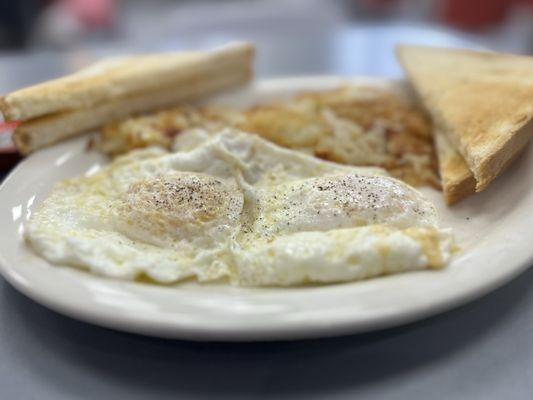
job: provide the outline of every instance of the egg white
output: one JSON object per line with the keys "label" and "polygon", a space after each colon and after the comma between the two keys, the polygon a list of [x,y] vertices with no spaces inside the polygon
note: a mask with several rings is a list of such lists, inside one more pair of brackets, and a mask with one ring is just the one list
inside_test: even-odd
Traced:
{"label": "egg white", "polygon": [[130,279],[144,275],[157,282],[168,283],[193,277],[201,281],[227,280],[238,285],[289,285],[310,282],[331,282],[361,279],[384,274],[422,268],[440,268],[448,262],[453,244],[450,231],[439,229],[436,209],[415,189],[390,177],[380,168],[358,168],[327,162],[274,145],[256,136],[231,130],[226,130],[211,137],[197,130],[198,140],[189,140],[189,150],[170,153],[156,148],[135,151],[112,162],[97,173],[60,182],[32,216],[26,228],[26,238],[36,252],[52,263],[82,267],[101,275]]}

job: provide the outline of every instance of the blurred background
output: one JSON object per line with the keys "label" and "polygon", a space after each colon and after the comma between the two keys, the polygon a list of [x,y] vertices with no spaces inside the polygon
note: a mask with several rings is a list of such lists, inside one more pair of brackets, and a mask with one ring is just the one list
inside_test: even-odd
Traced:
{"label": "blurred background", "polygon": [[213,0],[193,1],[180,0],[21,0],[17,1],[1,0],[0,5],[0,47],[5,50],[67,49],[134,42],[143,45],[161,40],[183,42],[224,36],[255,37],[271,34],[291,35],[295,33],[338,29],[347,26],[357,27],[365,24],[394,23],[421,24],[458,30],[476,36],[497,46],[525,52],[531,51],[533,44],[533,0],[299,0]]}
{"label": "blurred background", "polygon": [[171,0],[25,0],[14,1],[0,0],[0,52],[5,56],[48,53],[77,54],[77,63],[82,64],[95,56],[115,53],[208,47],[234,39],[247,39],[256,42],[261,52],[260,74],[321,73],[354,73],[393,74],[399,71],[386,64],[391,60],[380,55],[397,41],[422,42],[487,48],[527,54],[533,52],[533,0],[240,0],[205,0],[201,1]]}

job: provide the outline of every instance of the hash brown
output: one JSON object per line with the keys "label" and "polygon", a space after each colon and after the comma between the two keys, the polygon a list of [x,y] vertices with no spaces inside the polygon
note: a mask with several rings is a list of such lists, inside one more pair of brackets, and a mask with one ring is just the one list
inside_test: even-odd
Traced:
{"label": "hash brown", "polygon": [[323,159],[350,165],[365,166],[376,166],[385,168],[394,176],[414,186],[429,185],[440,189],[430,121],[421,109],[398,94],[376,87],[344,86],[330,91],[302,93],[287,101],[254,106],[244,110],[208,106],[198,107],[186,105],[105,125],[101,132],[100,148],[106,153],[114,155],[124,153],[132,149],[155,145],[171,148],[178,133],[194,128],[201,128],[212,131],[228,126],[259,135],[279,145],[309,153]]}

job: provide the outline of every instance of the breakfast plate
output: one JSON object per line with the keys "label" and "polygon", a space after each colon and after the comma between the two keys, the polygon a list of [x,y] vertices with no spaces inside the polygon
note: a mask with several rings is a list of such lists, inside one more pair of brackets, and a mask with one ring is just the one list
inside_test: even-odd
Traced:
{"label": "breakfast plate", "polygon": [[[0,243],[0,267],[2,275],[16,288],[34,300],[58,312],[93,324],[125,331],[169,338],[235,341],[296,339],[364,332],[410,322],[452,308],[482,295],[510,280],[533,263],[533,249],[528,242],[533,230],[529,219],[533,206],[533,154],[529,147],[490,188],[452,207],[446,207],[440,193],[432,189],[422,190],[440,211],[442,226],[452,228],[460,250],[444,270],[412,272],[355,282],[329,285],[313,285],[283,288],[246,288],[220,284],[199,284],[191,281],[173,285],[159,285],[99,277],[81,270],[51,265],[33,253],[23,240],[25,222],[58,180],[83,174],[91,174],[107,162],[103,155],[87,147],[88,139],[85,135],[36,152],[25,159],[5,180],[0,190],[0,221],[3,231],[3,239]],[[385,82],[368,78],[345,79],[330,77],[267,79],[246,88],[212,98],[211,102],[239,107],[289,96],[297,91],[330,89],[344,83],[367,82],[379,85]]]}

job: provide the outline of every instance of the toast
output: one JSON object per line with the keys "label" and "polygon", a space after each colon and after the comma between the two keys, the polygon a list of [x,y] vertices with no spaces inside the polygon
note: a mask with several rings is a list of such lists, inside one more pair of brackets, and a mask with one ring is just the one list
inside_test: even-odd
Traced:
{"label": "toast", "polygon": [[21,154],[28,154],[36,150],[99,127],[108,122],[122,119],[135,114],[152,111],[174,105],[184,100],[193,100],[204,95],[210,94],[242,83],[247,80],[245,71],[236,70],[233,74],[212,79],[207,79],[172,87],[165,90],[126,97],[103,103],[90,109],[82,109],[57,113],[36,118],[20,124],[13,133],[13,142]]}
{"label": "toast", "polygon": [[437,155],[439,162],[439,172],[441,179],[442,188],[445,200],[448,205],[452,205],[463,199],[475,193],[476,181],[472,173],[468,168],[464,159],[457,151],[443,132],[438,129],[434,129],[434,139]]}
{"label": "toast", "polygon": [[[464,159],[466,165],[476,180],[475,190],[478,192],[486,188],[491,181],[496,178],[524,147],[533,134],[533,127],[531,121],[533,114],[533,57],[421,46],[402,45],[397,47],[397,55],[417,93],[431,115],[434,123],[443,133]],[[446,167],[442,165],[443,174],[446,175]],[[456,174],[453,170],[448,176]],[[455,164],[447,163],[448,167]]]}
{"label": "toast", "polygon": [[102,61],[68,76],[36,85],[10,93],[0,99],[0,109],[7,121],[22,121],[13,134],[13,141],[22,154],[26,154],[37,149],[88,130],[96,128],[107,122],[144,111],[149,111],[173,105],[181,101],[212,93],[248,82],[252,75],[253,45],[246,43],[235,43],[207,52],[175,53],[135,56]]}

